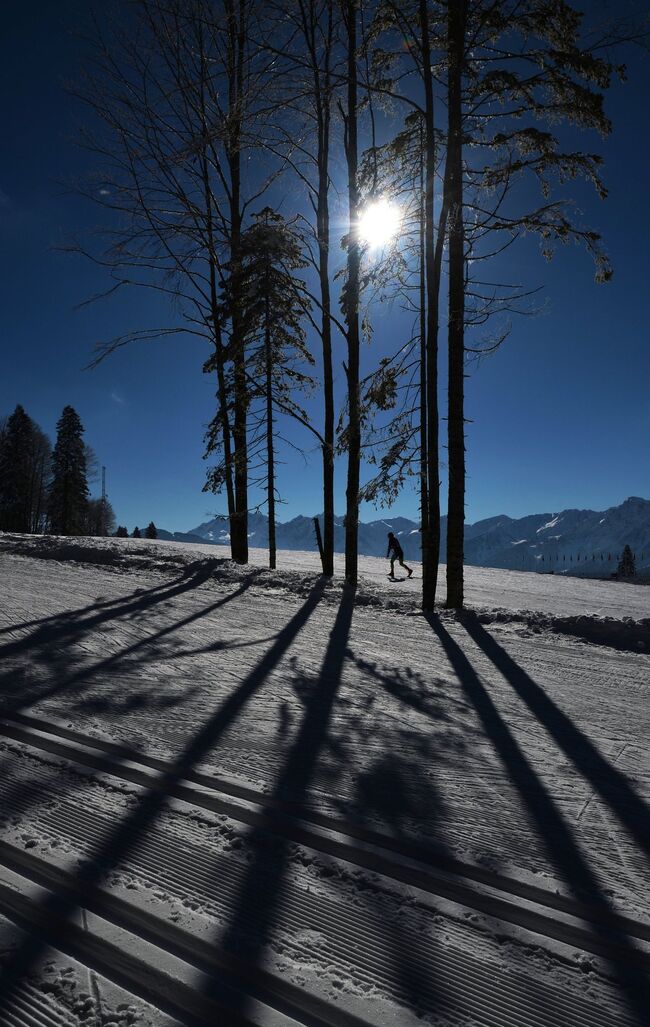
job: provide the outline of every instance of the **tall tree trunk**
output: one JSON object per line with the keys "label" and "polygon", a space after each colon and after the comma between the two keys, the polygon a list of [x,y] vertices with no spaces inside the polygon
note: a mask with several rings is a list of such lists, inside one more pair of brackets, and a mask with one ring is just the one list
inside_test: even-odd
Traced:
{"label": "tall tree trunk", "polygon": [[[231,432],[229,414],[229,400],[225,375],[225,357],[222,336],[222,328],[218,302],[217,271],[217,256],[213,212],[213,199],[210,184],[210,175],[208,158],[205,141],[201,151],[201,169],[205,211],[209,275],[210,315],[212,323],[217,379],[217,394],[221,418],[222,441],[224,456],[227,501],[230,535],[232,540],[235,505],[233,479],[233,464]],[[201,67],[200,94],[200,115],[204,142],[208,137],[208,123],[205,94],[206,58],[204,50],[202,26],[200,26],[199,36]]]}
{"label": "tall tree trunk", "polygon": [[420,379],[419,383],[420,403],[420,506],[421,522],[420,529],[421,547],[429,524],[427,472],[427,407],[426,402],[427,386],[426,335],[426,308],[425,231],[426,217],[425,198],[424,149],[424,135],[423,126],[420,121],[419,146],[420,168],[419,183],[420,191],[419,228],[419,320],[420,342],[419,363]]}
{"label": "tall tree trunk", "polygon": [[[328,193],[329,187],[330,97],[329,62],[330,55],[328,48],[325,82],[321,83],[319,70],[315,69],[315,86],[317,94],[318,141],[318,178],[317,225],[319,256],[319,276],[322,312],[321,328],[323,364],[324,427],[322,452],[323,464],[323,551],[322,568],[324,576],[332,576],[334,571],[334,435],[335,429],[332,354],[331,303],[329,271],[329,255],[330,233]],[[331,37],[332,10],[329,6],[329,33]]]}
{"label": "tall tree trunk", "polygon": [[348,178],[349,228],[345,313],[348,351],[347,374],[349,418],[348,429],[348,457],[346,495],[345,552],[345,578],[348,584],[356,584],[358,576],[358,540],[360,461],[360,405],[359,350],[360,246],[358,231],[359,218],[357,80],[356,52],[357,46],[357,9],[355,0],[344,0],[343,13],[347,37],[347,109],[345,117],[345,144]]}
{"label": "tall tree trunk", "polygon": [[465,0],[458,0],[448,5],[448,45],[449,65],[448,88],[448,126],[447,149],[449,192],[449,309],[448,332],[448,509],[447,536],[447,607],[462,608],[464,599],[464,508],[465,474],[464,407],[464,306],[465,284],[463,212],[462,133],[462,73],[465,37]]}
{"label": "tall tree trunk", "polygon": [[[319,271],[321,282],[321,294],[323,310],[322,323],[323,377],[324,413],[324,439],[322,447],[323,471],[323,558],[322,565],[323,575],[333,576],[334,532],[334,399],[333,380],[331,327],[330,312],[331,306],[328,264],[328,246],[322,246],[319,239]],[[329,239],[329,224],[326,231]]]}
{"label": "tall tree trunk", "polygon": [[[332,353],[331,301],[329,271],[330,225],[329,204],[329,163],[332,91],[331,82],[331,64],[334,41],[334,0],[326,0],[325,4],[316,0],[298,0],[301,28],[312,77],[312,93],[317,129],[317,149],[316,153],[317,183],[315,204],[319,283],[321,303],[321,336],[323,360],[323,384],[324,418],[322,446],[323,488],[323,525],[321,557],[323,575],[333,576],[334,530],[334,474],[335,428]],[[322,58],[318,55],[322,46]]]}
{"label": "tall tree trunk", "polygon": [[215,350],[215,360],[217,379],[217,394],[221,416],[221,426],[225,471],[227,502],[230,534],[232,539],[235,510],[235,500],[233,482],[233,460],[230,421],[228,412],[229,400],[225,374],[225,359],[218,302],[216,266],[216,255],[207,163],[204,158],[204,177],[206,212],[206,224],[209,252],[208,258],[209,266],[210,309]]}
{"label": "tall tree trunk", "polygon": [[426,290],[426,398],[427,448],[426,456],[427,500],[426,529],[423,524],[422,542],[423,572],[422,609],[432,611],[435,604],[439,561],[440,531],[438,405],[438,317],[440,273],[436,271],[436,249],[434,237],[435,136],[433,82],[431,71],[431,57],[428,0],[420,0],[419,6],[421,29],[423,80],[425,95],[425,268]]}
{"label": "tall tree trunk", "polygon": [[[225,6],[229,27],[230,70],[229,79],[229,120],[228,159],[231,182],[230,209],[231,213],[230,240],[232,274],[236,277],[239,273],[242,223],[241,204],[241,141],[244,93],[243,68],[245,56],[245,23],[244,0],[226,0]],[[232,520],[231,543],[232,559],[239,563],[248,563],[248,472],[247,427],[248,396],[246,370],[245,344],[241,313],[235,300],[232,316],[232,343],[234,374],[234,421],[233,432],[234,454],[234,496],[235,508]]]}
{"label": "tall tree trunk", "polygon": [[274,458],[273,425],[273,364],[271,339],[269,319],[270,316],[268,286],[267,284],[265,300],[265,336],[264,341],[265,359],[266,423],[267,474],[268,528],[269,556],[269,569],[276,569],[276,534],[275,501]]}

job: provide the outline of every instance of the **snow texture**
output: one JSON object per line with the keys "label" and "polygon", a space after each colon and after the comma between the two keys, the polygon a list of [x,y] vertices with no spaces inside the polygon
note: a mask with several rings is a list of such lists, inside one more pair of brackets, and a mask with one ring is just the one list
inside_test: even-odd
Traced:
{"label": "snow texture", "polygon": [[[58,539],[0,535],[0,735],[2,840],[17,859],[42,861],[73,876],[90,864],[101,892],[158,919],[162,962],[172,950],[173,930],[217,952],[236,953],[243,966],[328,1005],[335,1023],[451,1025],[647,1024],[647,978],[633,966],[650,967],[648,694],[650,678],[648,589],[623,584],[482,568],[467,568],[468,612],[427,617],[419,611],[419,581],[386,582],[386,561],[363,557],[357,592],[342,586],[340,561],[333,582],[321,583],[314,553],[281,553],[279,571],[264,569],[265,550],[253,550],[248,567],[235,566],[218,547],[145,540]],[[86,968],[59,952],[50,964],[38,947],[28,981],[38,1000],[56,1001],[59,1012],[41,1022],[169,1025],[171,1014],[136,996],[109,998],[99,1019]],[[442,883],[432,890],[412,874],[416,849],[428,852]],[[373,869],[364,835],[382,837],[395,869]],[[67,966],[72,967],[75,988],[51,991]],[[466,898],[446,889],[444,873],[466,884]],[[8,966],[21,944],[19,936],[1,947]],[[550,927],[532,930],[526,912],[547,917]],[[251,1016],[253,1023],[285,1023],[272,1012]],[[487,913],[486,896],[502,903],[502,913]],[[98,972],[100,990],[115,987]],[[0,912],[5,871],[0,858]]]}

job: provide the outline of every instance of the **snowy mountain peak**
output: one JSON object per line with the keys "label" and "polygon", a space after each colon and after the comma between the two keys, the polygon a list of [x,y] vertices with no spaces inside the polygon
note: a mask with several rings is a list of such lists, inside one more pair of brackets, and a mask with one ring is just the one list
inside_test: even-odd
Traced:
{"label": "snowy mountain peak", "polygon": [[[629,544],[636,556],[637,572],[650,574],[650,501],[639,497],[630,497],[622,503],[605,511],[570,509],[515,518],[502,514],[465,526],[465,562],[472,565],[608,577],[615,569],[624,545]],[[388,530],[402,538],[406,556],[416,560],[420,557],[419,523],[399,515],[359,524],[359,551],[362,555],[385,556]],[[277,544],[280,549],[316,551],[313,517],[300,515],[287,522],[277,524]],[[161,533],[161,537],[173,537],[225,545],[229,544],[228,521],[224,515],[219,515],[185,535]],[[249,540],[252,546],[265,547],[268,543],[268,523],[265,515],[255,511],[249,518]],[[335,548],[338,553],[344,551],[344,526],[342,516],[335,519]],[[441,523],[441,559],[445,558],[446,540],[446,516]]]}

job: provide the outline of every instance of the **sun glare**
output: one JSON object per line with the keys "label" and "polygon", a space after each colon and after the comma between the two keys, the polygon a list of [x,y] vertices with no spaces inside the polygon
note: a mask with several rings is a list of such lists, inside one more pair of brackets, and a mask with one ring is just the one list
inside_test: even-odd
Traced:
{"label": "sun glare", "polygon": [[359,222],[359,234],[362,241],[374,248],[385,246],[398,235],[401,224],[401,215],[398,207],[386,199],[382,198],[368,205],[361,215]]}

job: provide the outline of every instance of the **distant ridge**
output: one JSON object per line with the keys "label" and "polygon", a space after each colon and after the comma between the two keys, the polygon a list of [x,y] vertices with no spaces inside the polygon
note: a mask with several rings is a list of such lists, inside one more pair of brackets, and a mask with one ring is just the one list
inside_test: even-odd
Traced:
{"label": "distant ridge", "polygon": [[[615,571],[618,558],[625,544],[629,544],[636,556],[637,572],[650,577],[650,500],[631,496],[618,506],[602,511],[569,509],[564,511],[535,514],[516,519],[504,514],[465,525],[465,562],[474,565],[604,577]],[[399,537],[407,558],[420,559],[419,524],[407,518],[387,516],[359,526],[359,551],[362,555],[385,556],[387,531],[391,530]],[[278,549],[316,551],[313,518],[302,515],[277,525]],[[184,541],[229,545],[228,518],[219,515],[186,533],[159,532],[159,537]],[[249,541],[252,546],[264,548],[268,545],[268,521],[264,514],[254,513],[249,516]],[[335,519],[335,551],[344,551],[344,528],[342,516]],[[446,541],[446,518],[442,518],[441,556],[444,560]]]}

